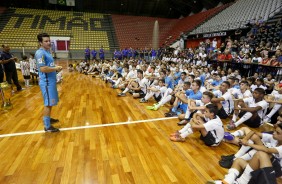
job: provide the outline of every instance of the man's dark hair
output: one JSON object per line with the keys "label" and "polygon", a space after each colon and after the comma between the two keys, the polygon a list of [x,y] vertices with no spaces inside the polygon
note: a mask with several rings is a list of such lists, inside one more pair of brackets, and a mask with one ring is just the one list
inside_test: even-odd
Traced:
{"label": "man's dark hair", "polygon": [[185,81],[184,84],[190,86],[192,84],[188,81]]}
{"label": "man's dark hair", "polygon": [[43,37],[51,37],[46,33],[41,33],[37,35],[37,38],[39,42],[42,42],[43,41]]}
{"label": "man's dark hair", "polygon": [[194,80],[195,79],[195,75],[190,74],[189,76]]}
{"label": "man's dark hair", "polygon": [[214,94],[208,91],[206,91],[202,94],[208,96],[211,100],[214,96]]}
{"label": "man's dark hair", "polygon": [[208,104],[207,106],[206,104],[206,108],[210,111],[209,112],[214,114],[214,116],[216,116],[218,112],[218,107],[216,105],[212,104]]}
{"label": "man's dark hair", "polygon": [[143,76],[143,71],[139,69],[138,68],[137,73],[141,73]]}
{"label": "man's dark hair", "polygon": [[235,77],[229,77],[229,81],[230,79],[234,84],[235,80]]}
{"label": "man's dark hair", "polygon": [[257,88],[253,91],[255,91],[263,95],[265,95],[265,90],[261,88]]}
{"label": "man's dark hair", "polygon": [[229,88],[231,86],[229,81],[224,81],[221,83],[224,83],[228,85]]}
{"label": "man's dark hair", "polygon": [[159,82],[162,81],[160,82],[165,83],[165,80],[164,79],[160,79]]}
{"label": "man's dark hair", "polygon": [[241,81],[240,84],[244,84],[248,86],[249,86],[249,83],[246,81]]}
{"label": "man's dark hair", "polygon": [[192,82],[197,84],[197,86],[201,87],[201,81],[199,80],[195,80]]}
{"label": "man's dark hair", "polygon": [[182,72],[180,73],[186,76],[187,75],[186,72]]}

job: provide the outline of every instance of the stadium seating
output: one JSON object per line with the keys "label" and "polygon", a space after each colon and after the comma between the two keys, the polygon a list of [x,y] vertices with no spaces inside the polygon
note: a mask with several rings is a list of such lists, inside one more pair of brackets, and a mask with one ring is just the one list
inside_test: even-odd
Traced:
{"label": "stadium seating", "polygon": [[195,29],[195,27],[200,25],[203,21],[205,21],[230,5],[231,4],[227,4],[220,6],[200,13],[185,17],[185,18],[179,20],[179,21],[170,31],[166,36],[166,38],[169,38],[169,40],[165,40],[163,41],[167,41],[166,44],[170,44],[171,43],[180,37],[181,34],[184,33],[188,32],[194,29]]}
{"label": "stadium seating", "polygon": [[190,33],[191,34],[195,34],[211,32],[216,32],[225,30],[229,30],[246,27],[246,24],[250,22],[250,20],[255,19],[262,17],[262,19],[267,20],[275,14],[281,11],[281,4],[282,4],[281,0],[273,0],[269,1],[261,0],[239,0],[231,6],[222,11],[218,14]]}
{"label": "stadium seating", "polygon": [[71,50],[78,50],[85,49],[88,45],[92,48],[99,49],[102,45],[105,50],[109,50],[110,46],[108,37],[115,33],[109,25],[109,16],[101,14],[80,12],[58,11],[32,9],[17,8],[9,10],[13,10],[6,25],[0,34],[0,43],[8,43],[13,48],[22,48],[23,46],[27,49],[36,49],[38,45],[37,44],[36,35],[41,32],[47,32],[51,36],[63,36],[70,37],[71,46],[70,47]]}
{"label": "stadium seating", "polygon": [[158,20],[159,28],[159,35],[160,41],[164,38],[166,34],[179,20],[175,19],[154,18],[152,17],[131,16],[117,15],[112,15],[112,18],[116,33],[119,43],[120,48],[129,48],[127,47],[137,48],[152,47],[153,28],[154,28],[155,21]]}

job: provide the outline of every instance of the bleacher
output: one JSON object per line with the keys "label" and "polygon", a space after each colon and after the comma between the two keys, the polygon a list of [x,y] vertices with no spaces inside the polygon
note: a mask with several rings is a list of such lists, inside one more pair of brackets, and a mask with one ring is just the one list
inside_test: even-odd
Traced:
{"label": "bleacher", "polygon": [[159,25],[159,32],[160,44],[162,39],[163,40],[167,33],[179,20],[175,19],[156,18],[150,17],[132,16],[116,15],[112,15],[113,22],[119,43],[120,48],[129,48],[127,47],[137,48],[152,47],[153,28],[154,28],[155,21],[157,20]]}
{"label": "bleacher", "polygon": [[208,19],[224,9],[230,5],[231,4],[226,4],[221,6],[213,8],[209,10],[192,15],[179,20],[179,22],[169,31],[165,37],[170,39],[164,40],[163,40],[165,44],[170,44],[174,41],[178,39],[182,33],[185,33],[191,31]]}
{"label": "bleacher", "polygon": [[281,11],[282,0],[278,0],[243,0],[239,0],[231,6],[222,11],[218,14],[190,33],[191,34],[198,34],[211,32],[215,32],[227,30],[231,30],[239,28],[245,28],[247,23],[254,19],[258,19],[261,16],[263,20],[267,20],[273,16],[277,13]]}
{"label": "bleacher", "polygon": [[36,49],[38,45],[36,37],[39,32],[47,32],[50,36],[54,36],[58,37],[62,36],[66,37],[70,37],[70,50],[84,50],[88,45],[92,48],[99,49],[102,45],[105,50],[109,50],[111,46],[110,43],[115,43],[116,41],[110,39],[115,39],[115,33],[111,24],[110,16],[101,14],[80,12],[59,11],[32,9],[18,8],[11,8],[8,10],[9,14],[5,14],[7,22],[0,34],[0,43],[7,43],[14,49],[20,49],[24,46],[27,49]]}

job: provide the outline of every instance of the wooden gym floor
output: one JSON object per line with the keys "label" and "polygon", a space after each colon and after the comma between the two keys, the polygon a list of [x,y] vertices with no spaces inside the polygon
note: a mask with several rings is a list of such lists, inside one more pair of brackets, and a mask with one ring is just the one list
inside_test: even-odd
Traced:
{"label": "wooden gym floor", "polygon": [[[177,126],[178,119],[164,119],[157,121],[156,118],[164,118],[164,113],[168,111],[168,105],[157,111],[148,111],[145,107],[154,103],[153,99],[144,105],[133,99],[129,93],[126,97],[117,97],[118,90],[111,88],[100,79],[74,72],[70,74],[66,69],[69,61],[56,61],[64,67],[64,78],[62,83],[58,84],[58,88],[60,100],[59,104],[53,108],[52,117],[61,120],[54,126],[64,128],[79,127],[81,128],[67,129],[58,133],[44,133],[42,118],[43,103],[39,86],[35,85],[13,95],[12,100],[14,108],[9,112],[0,111],[0,134],[5,136],[0,139],[0,158],[1,162],[0,169],[0,184],[19,183],[23,184],[56,183],[98,184],[111,183],[131,184],[135,183],[146,184],[174,183],[201,184],[212,179],[221,179],[227,171],[219,166],[218,162],[221,155],[231,154],[236,151],[237,147],[223,142],[219,147],[207,147],[199,139],[199,132],[192,135],[183,143],[177,143],[169,141],[169,134],[181,128]],[[14,133],[30,132],[26,135],[18,135]],[[139,120],[150,120],[144,122],[134,123]],[[22,81],[21,72],[17,73]],[[119,124],[126,121],[126,124]]]}

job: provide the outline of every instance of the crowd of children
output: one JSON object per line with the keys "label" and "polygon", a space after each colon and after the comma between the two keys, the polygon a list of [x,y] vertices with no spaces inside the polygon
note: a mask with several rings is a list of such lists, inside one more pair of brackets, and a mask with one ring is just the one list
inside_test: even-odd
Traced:
{"label": "crowd of children", "polygon": [[[171,141],[184,142],[189,135],[196,131],[201,133],[200,139],[208,146],[218,146],[224,140],[228,142],[234,142],[236,136],[246,136],[246,139],[240,140],[238,144],[244,145],[258,151],[249,153],[246,148],[242,145],[243,150],[234,156],[224,156],[219,165],[230,169],[224,180],[215,182],[234,183],[237,177],[237,183],[243,183],[250,180],[254,170],[264,168],[259,166],[252,166],[251,160],[260,160],[264,155],[261,153],[265,148],[264,144],[257,144],[264,147],[256,148],[257,141],[245,142],[251,139],[250,130],[243,133],[238,129],[242,127],[241,123],[253,128],[257,128],[266,123],[277,124],[276,120],[281,109],[282,97],[282,90],[280,81],[276,81],[271,72],[266,75],[256,71],[252,76],[240,75],[240,70],[234,70],[223,65],[225,68],[219,66],[215,68],[210,64],[205,50],[196,50],[188,49],[175,55],[164,51],[162,58],[153,59],[148,61],[143,58],[139,58],[126,57],[121,60],[117,58],[110,60],[106,60],[100,61],[96,60],[92,63],[84,60],[80,62],[69,65],[69,71],[77,71],[86,75],[91,75],[96,78],[100,78],[107,83],[114,89],[120,89],[116,97],[123,97],[131,94],[133,98],[139,98],[139,102],[153,104],[146,107],[147,109],[156,111],[166,104],[170,104],[170,111],[164,114],[167,116],[178,116],[179,120],[178,125],[185,127],[173,133],[169,136]],[[273,153],[273,158],[279,159],[282,158],[282,153],[279,146],[282,140],[280,133],[282,130],[279,123],[273,135],[269,135],[267,139],[272,139],[277,142],[270,147],[266,147],[272,151],[266,153]],[[228,122],[225,130],[223,124],[222,119],[230,118],[230,122]],[[281,58],[281,51],[279,47],[275,54],[277,58]],[[234,133],[224,132],[227,130],[234,130],[237,129]],[[247,153],[250,154],[246,160],[244,156]],[[240,174],[245,168],[245,172],[239,178]],[[231,52],[226,48],[225,53]],[[188,55],[185,57],[179,57],[184,54]],[[276,176],[282,176],[278,172]],[[189,54],[194,55],[189,58]],[[235,176],[229,173],[235,173]]]}

